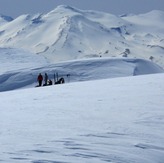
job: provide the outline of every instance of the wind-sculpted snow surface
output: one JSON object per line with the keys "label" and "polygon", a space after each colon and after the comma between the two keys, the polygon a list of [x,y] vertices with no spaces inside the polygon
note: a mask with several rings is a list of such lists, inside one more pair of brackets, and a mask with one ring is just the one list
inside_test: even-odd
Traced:
{"label": "wind-sculpted snow surface", "polygon": [[0,148],[0,162],[13,163],[64,163],[105,163],[109,162],[114,163],[164,163],[164,104],[163,98],[164,96],[164,83],[163,85],[164,74],[147,75],[91,81],[73,83],[48,87],[36,88],[4,92],[0,92]]}

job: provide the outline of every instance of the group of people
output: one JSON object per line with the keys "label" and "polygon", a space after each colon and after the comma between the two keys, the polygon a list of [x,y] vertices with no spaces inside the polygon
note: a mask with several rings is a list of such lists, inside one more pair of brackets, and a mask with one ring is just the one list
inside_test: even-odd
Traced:
{"label": "group of people", "polygon": [[[44,78],[44,82],[43,86],[52,85],[52,81],[49,79],[48,78],[47,72],[46,74],[45,72]],[[39,86],[42,86],[43,81],[43,77],[41,73],[38,75],[38,76],[37,80],[39,84]]]}

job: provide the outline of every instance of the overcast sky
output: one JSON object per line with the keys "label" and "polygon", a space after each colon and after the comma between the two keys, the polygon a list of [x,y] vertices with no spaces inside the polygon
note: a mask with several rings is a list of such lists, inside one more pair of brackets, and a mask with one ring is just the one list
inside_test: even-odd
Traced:
{"label": "overcast sky", "polygon": [[57,6],[63,4],[72,6],[80,9],[89,10],[95,10],[102,11],[117,15],[128,13],[138,14],[140,13],[144,13],[148,12],[152,10],[160,10],[164,11],[164,0],[0,0],[0,14],[2,14],[10,16],[14,18],[23,14],[31,14],[42,13],[46,13],[52,10]]}

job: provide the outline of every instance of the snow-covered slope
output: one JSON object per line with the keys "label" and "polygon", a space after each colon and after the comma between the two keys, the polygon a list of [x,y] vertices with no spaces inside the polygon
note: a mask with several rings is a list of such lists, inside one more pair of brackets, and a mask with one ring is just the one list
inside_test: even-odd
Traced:
{"label": "snow-covered slope", "polygon": [[[14,20],[0,16],[0,119],[0,162],[14,163],[12,162],[35,163],[103,163],[107,162],[124,163],[164,163],[164,109],[164,86],[163,82],[164,76],[164,69],[153,62],[155,62],[164,67],[163,56],[164,31],[163,12],[159,11],[153,11],[149,13],[141,15],[131,15],[118,17],[110,14],[91,11],[83,11],[67,6],[59,6],[54,10],[47,14],[27,15],[23,15]],[[35,88],[32,88],[38,84],[36,80],[39,73],[47,73],[50,79],[54,79],[54,74],[58,73],[59,77],[64,77],[66,84]],[[150,59],[151,61],[145,60],[140,58]],[[118,56],[112,58],[108,56]]]}
{"label": "snow-covered slope", "polygon": [[7,49],[0,49],[1,56],[0,65],[1,69],[0,70],[0,91],[12,90],[25,87],[35,87],[37,84],[37,77],[39,73],[43,73],[41,74],[47,73],[50,79],[54,82],[54,74],[58,73],[58,78],[64,77],[66,83],[72,82],[83,81],[95,80],[111,78],[118,77],[132,76],[141,75],[147,74],[160,73],[164,72],[162,68],[152,62],[141,59],[116,58],[99,58],[80,60],[75,60],[64,62],[53,64],[48,63],[45,59],[40,56],[34,55],[35,54],[30,54],[25,51],[16,49],[11,49],[5,48]]}
{"label": "snow-covered slope", "polygon": [[164,12],[160,11],[152,11],[152,12],[140,15],[132,15],[116,16],[111,14],[94,11],[84,11],[68,6],[59,6],[55,9],[47,14],[26,15],[22,15],[14,20],[4,24],[5,25],[0,26],[0,47],[13,47],[25,49],[37,54],[42,55],[52,62],[56,62],[68,60],[84,58],[117,56],[142,58],[154,61],[164,68],[164,55],[163,57],[164,49]]}
{"label": "snow-covered slope", "polygon": [[48,63],[48,62],[45,58],[32,53],[29,53],[29,51],[21,50],[23,49],[7,48],[0,48],[0,75],[7,72],[20,71],[18,70],[22,71],[23,69],[27,69],[36,68],[40,66],[47,65]]}
{"label": "snow-covered slope", "polygon": [[11,17],[0,14],[0,24],[1,26],[6,23],[9,22],[10,22],[14,19]]}
{"label": "snow-covered slope", "polygon": [[105,163],[109,162],[116,163],[164,163],[164,119],[164,83],[163,85],[164,74],[157,74],[155,75],[147,75],[131,77],[108,79],[103,80],[77,83],[73,83],[48,87],[36,88],[13,91],[5,92],[0,92],[0,156],[0,161],[6,163],[16,163],[20,162],[27,163]]}

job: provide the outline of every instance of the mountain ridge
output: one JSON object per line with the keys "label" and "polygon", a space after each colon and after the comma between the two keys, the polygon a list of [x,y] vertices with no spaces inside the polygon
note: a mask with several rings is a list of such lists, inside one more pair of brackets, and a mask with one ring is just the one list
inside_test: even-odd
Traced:
{"label": "mountain ridge", "polygon": [[[61,5],[46,14],[24,15],[20,16],[10,22],[6,23],[0,27],[0,47],[5,47],[22,48],[36,54],[43,56],[53,63],[57,63],[57,62],[75,59],[91,58],[96,57],[128,57],[141,58],[153,61],[163,67],[164,67],[164,29],[164,22],[162,18],[164,16],[164,12],[155,10],[145,14],[134,15],[118,16],[103,12],[88,10],[82,10],[66,5]],[[159,23],[153,23],[154,21]]]}

